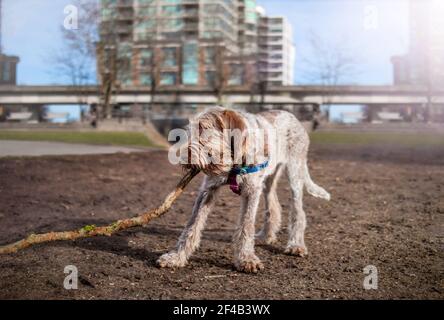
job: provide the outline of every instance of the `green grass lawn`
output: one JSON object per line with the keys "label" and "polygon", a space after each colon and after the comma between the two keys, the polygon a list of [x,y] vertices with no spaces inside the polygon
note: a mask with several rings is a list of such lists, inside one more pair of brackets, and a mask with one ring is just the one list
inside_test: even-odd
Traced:
{"label": "green grass lawn", "polygon": [[[87,132],[65,131],[11,131],[0,131],[0,140],[48,141],[105,145],[133,146],[146,147],[157,147],[151,140],[142,133],[134,132]],[[381,133],[369,132],[363,133],[341,132],[315,132],[311,134],[311,140],[313,144],[340,144],[359,145],[382,144],[387,144],[409,146],[444,146],[444,135],[428,133],[415,134],[411,133]]]}
{"label": "green grass lawn", "polygon": [[313,144],[343,144],[360,145],[383,144],[410,146],[444,146],[444,134],[422,133],[385,133],[365,132],[361,133],[343,132],[315,132],[311,134],[311,140]]}
{"label": "green grass lawn", "polygon": [[50,141],[55,142],[78,143],[105,145],[131,146],[146,147],[155,147],[157,146],[142,133],[134,132],[87,132],[65,131],[7,131],[0,131],[0,140],[13,140],[36,141]]}

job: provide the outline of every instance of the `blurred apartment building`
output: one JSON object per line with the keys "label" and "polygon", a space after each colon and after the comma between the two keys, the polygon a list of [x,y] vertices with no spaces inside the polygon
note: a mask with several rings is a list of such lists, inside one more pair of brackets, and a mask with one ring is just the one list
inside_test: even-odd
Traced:
{"label": "blurred apartment building", "polygon": [[293,32],[291,24],[283,17],[267,17],[264,10],[258,6],[257,11],[259,15],[259,21],[258,32],[259,60],[258,65],[259,79],[271,85],[290,85],[294,83],[295,49],[292,43]]}
{"label": "blurred apartment building", "polygon": [[[409,49],[407,54],[396,56],[392,58],[395,85],[418,85],[425,86],[431,91],[444,88],[444,1],[440,0],[410,0],[409,7],[410,11],[409,26],[410,24],[409,37]],[[433,121],[437,121],[444,122],[444,107],[435,104],[430,107],[428,118]],[[419,111],[415,107],[409,106],[402,111],[408,116],[418,116],[413,113]],[[433,96],[429,98],[433,101]]]}
{"label": "blurred apartment building", "polygon": [[[44,106],[39,104],[35,105],[5,104],[0,104],[0,122],[23,123],[35,123],[45,121],[45,110]],[[19,57],[10,55],[3,54],[0,47],[0,86],[13,86],[17,85],[17,66],[19,62]]]}
{"label": "blurred apartment building", "polygon": [[2,20],[3,11],[2,0],[0,0],[0,85],[16,85],[17,79],[17,65],[20,59],[16,56],[12,56],[4,54],[3,49],[3,45],[2,38],[3,40],[2,24],[3,18]]}
{"label": "blurred apartment building", "polygon": [[[37,122],[43,115],[43,105],[25,106],[16,104],[8,105],[0,104],[0,122],[8,121],[11,122]],[[17,83],[17,66],[20,60],[17,56],[5,54],[3,50],[2,35],[2,1],[0,0],[0,86],[15,86]]]}
{"label": "blurred apartment building", "polygon": [[255,0],[101,0],[101,43],[116,48],[119,63],[118,80],[122,86],[140,86],[193,85],[217,87],[224,86],[250,86],[259,82],[265,82],[270,85],[289,85],[293,83],[294,49],[291,40],[291,27],[283,17],[266,17],[263,10],[258,8]]}
{"label": "blurred apartment building", "polygon": [[20,59],[16,56],[11,56],[3,54],[0,48],[0,85],[16,85],[17,81],[17,65]]}

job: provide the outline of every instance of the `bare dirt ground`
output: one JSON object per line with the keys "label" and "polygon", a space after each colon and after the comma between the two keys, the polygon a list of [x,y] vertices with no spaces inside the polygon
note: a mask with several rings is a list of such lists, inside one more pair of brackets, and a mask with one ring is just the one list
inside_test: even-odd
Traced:
{"label": "bare dirt ground", "polygon": [[[172,248],[189,216],[201,176],[194,181],[168,214],[149,225],[108,238],[86,239],[74,242],[62,242],[37,246],[13,255],[0,257],[0,298],[7,299],[277,299],[365,299],[444,298],[444,252],[443,248],[444,226],[444,150],[438,150],[375,145],[370,147],[313,146],[310,157],[310,166],[313,179],[332,193],[332,201],[328,203],[306,195],[304,204],[309,219],[306,240],[310,255],[303,259],[282,254],[286,239],[285,224],[275,246],[257,246],[257,253],[267,268],[258,275],[241,274],[232,269],[230,241],[238,214],[239,199],[226,188],[215,211],[211,216],[200,248],[186,268],[179,270],[159,270],[154,264],[159,255]],[[170,165],[165,152],[155,151],[144,154],[88,156],[64,156],[0,160],[0,245],[17,240],[32,232],[44,232],[79,228],[87,224],[101,225],[142,212],[158,205],[182,175],[181,169]],[[66,291],[63,287],[64,267],[75,264],[80,274],[79,290]],[[378,290],[363,290],[363,268],[371,264],[378,268]],[[279,193],[286,218],[289,207],[289,190],[283,178]]]}

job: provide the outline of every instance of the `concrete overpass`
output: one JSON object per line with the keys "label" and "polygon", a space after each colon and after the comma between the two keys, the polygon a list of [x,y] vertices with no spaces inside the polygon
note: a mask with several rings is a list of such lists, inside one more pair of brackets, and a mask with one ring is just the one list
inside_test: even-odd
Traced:
{"label": "concrete overpass", "polygon": [[[291,104],[305,104],[318,105],[327,104],[398,105],[422,105],[428,103],[428,97],[431,97],[431,102],[435,104],[444,104],[444,88],[430,93],[425,87],[413,86],[284,86],[269,88],[264,98],[264,103],[276,105]],[[0,86],[0,105],[38,105],[61,104],[99,104],[98,86],[79,87],[64,86]],[[178,104],[187,104],[204,105],[217,103],[217,98],[211,88],[201,87],[164,87],[157,90],[154,99],[154,103],[167,105]],[[114,93],[112,100],[112,104],[147,104],[153,102],[148,88],[138,87],[129,87]],[[224,97],[225,103],[240,104],[260,103],[261,95],[253,95],[246,89],[233,87],[226,90]]]}

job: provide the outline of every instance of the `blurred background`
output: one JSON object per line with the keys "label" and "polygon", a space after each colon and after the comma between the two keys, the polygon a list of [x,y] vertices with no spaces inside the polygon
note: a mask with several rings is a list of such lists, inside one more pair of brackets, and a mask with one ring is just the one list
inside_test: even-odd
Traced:
{"label": "blurred background", "polygon": [[64,123],[82,127],[115,127],[114,123],[151,124],[164,135],[172,128],[185,124],[189,116],[211,105],[218,104],[255,112],[272,108],[285,109],[292,112],[315,129],[334,123],[350,124],[369,123],[444,123],[444,0],[335,1],[207,0],[2,0],[0,42],[0,125],[9,127],[40,124]]}

